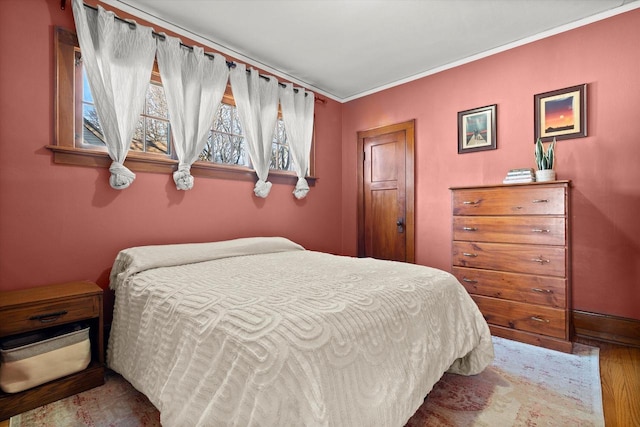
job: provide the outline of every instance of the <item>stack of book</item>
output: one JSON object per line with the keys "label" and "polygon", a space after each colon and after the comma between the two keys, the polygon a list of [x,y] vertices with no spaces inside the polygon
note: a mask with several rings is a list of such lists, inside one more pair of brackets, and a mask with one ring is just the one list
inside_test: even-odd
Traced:
{"label": "stack of book", "polygon": [[503,182],[505,184],[524,183],[528,183],[535,182],[535,176],[533,168],[521,168],[519,169],[513,169],[509,170]]}

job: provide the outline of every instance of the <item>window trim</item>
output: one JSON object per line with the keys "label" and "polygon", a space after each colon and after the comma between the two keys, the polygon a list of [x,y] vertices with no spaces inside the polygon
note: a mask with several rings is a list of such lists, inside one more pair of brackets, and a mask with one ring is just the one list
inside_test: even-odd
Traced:
{"label": "window trim", "polygon": [[[109,168],[111,164],[111,159],[105,150],[75,147],[75,90],[74,86],[75,72],[75,52],[79,45],[76,33],[61,27],[54,27],[55,72],[54,97],[54,127],[53,144],[44,146],[52,152],[54,164],[61,164]],[[256,182],[258,178],[254,170],[244,166],[216,164],[204,161],[196,161],[191,168],[191,174],[195,177],[202,177]],[[178,167],[178,160],[160,154],[136,152],[129,150],[124,165],[134,172],[146,172],[172,174]],[[298,179],[294,171],[282,171],[270,169],[268,180],[274,183],[295,185]],[[305,178],[310,186],[315,186],[314,168],[315,148],[315,131],[312,146],[309,175]],[[235,106],[229,84],[222,100]],[[156,64],[153,71],[157,73]]]}

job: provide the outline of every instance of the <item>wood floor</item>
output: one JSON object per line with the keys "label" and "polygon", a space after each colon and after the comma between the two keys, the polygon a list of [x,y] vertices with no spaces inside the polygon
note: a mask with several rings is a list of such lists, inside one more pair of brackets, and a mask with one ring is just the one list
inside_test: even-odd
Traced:
{"label": "wood floor", "polygon": [[[593,341],[581,340],[582,343],[600,347],[600,367],[605,423],[605,427],[640,427],[640,348],[635,348]],[[9,421],[0,421],[0,427],[9,427]]]}
{"label": "wood floor", "polygon": [[606,427],[640,427],[640,348],[635,348],[610,344],[599,343],[600,351],[600,364],[604,414]]}

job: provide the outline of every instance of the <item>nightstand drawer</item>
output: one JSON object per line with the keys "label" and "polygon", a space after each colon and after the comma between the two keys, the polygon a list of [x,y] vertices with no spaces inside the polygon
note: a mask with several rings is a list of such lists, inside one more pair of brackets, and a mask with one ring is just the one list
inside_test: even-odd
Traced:
{"label": "nightstand drawer", "polygon": [[99,316],[101,300],[99,296],[87,296],[65,301],[47,302],[31,304],[3,310],[3,321],[0,325],[0,336],[5,336],[58,325]]}

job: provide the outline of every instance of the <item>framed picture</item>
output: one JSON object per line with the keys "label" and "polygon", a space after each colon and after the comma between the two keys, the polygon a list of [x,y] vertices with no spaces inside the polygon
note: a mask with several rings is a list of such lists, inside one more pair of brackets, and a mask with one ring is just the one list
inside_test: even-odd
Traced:
{"label": "framed picture", "polygon": [[554,137],[558,140],[587,137],[587,106],[586,97],[587,83],[575,86],[535,95],[534,100],[534,120],[535,128],[534,143],[539,137],[544,142],[551,141]]}
{"label": "framed picture", "polygon": [[477,151],[492,150],[497,148],[496,141],[496,112],[497,104],[464,111],[458,113],[458,154],[473,152]]}

